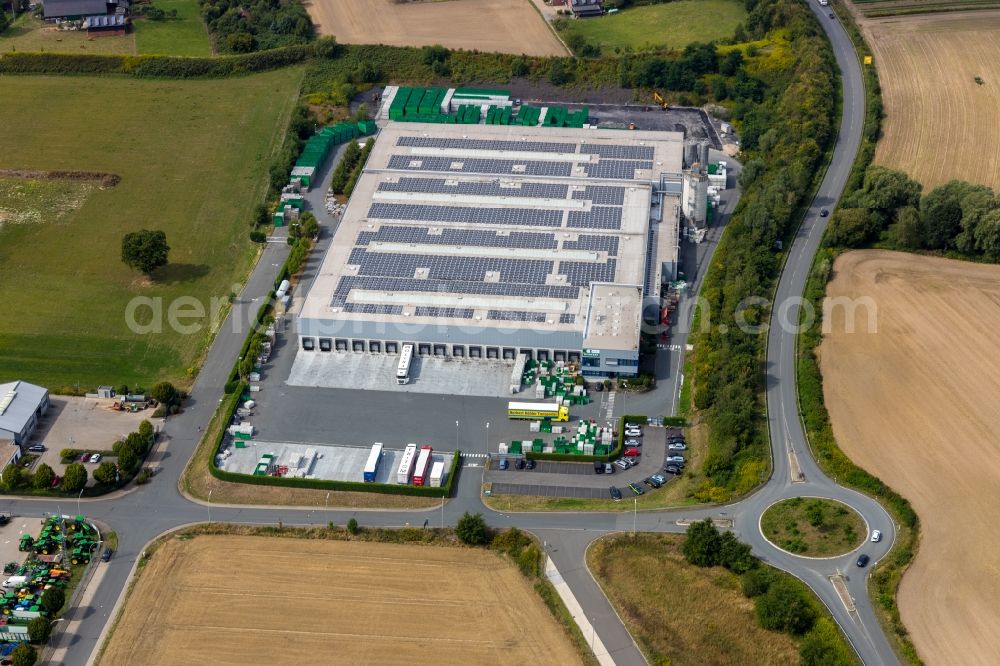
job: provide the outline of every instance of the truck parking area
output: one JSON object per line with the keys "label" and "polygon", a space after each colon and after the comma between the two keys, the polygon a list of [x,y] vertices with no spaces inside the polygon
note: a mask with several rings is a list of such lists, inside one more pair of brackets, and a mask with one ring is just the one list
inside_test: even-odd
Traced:
{"label": "truck parking area", "polygon": [[[371,450],[371,446],[324,445],[320,444],[264,441],[250,439],[245,442],[245,447],[237,448],[232,441],[223,446],[222,452],[217,458],[219,468],[229,472],[253,475],[264,456],[274,456],[269,462],[288,471],[282,476],[299,476],[318,479],[357,482],[364,481],[363,472]],[[403,455],[403,450],[384,448],[374,483],[397,484],[396,472]],[[446,470],[450,468],[453,453],[435,451],[432,456],[432,462],[444,462]]]}

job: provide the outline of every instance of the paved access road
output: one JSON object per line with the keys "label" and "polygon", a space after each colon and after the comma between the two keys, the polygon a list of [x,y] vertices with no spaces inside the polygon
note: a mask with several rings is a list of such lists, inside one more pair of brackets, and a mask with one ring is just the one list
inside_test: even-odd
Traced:
{"label": "paved access road", "polygon": [[[775,474],[760,491],[740,502],[726,507],[702,507],[634,514],[584,513],[510,514],[487,512],[488,522],[497,527],[518,526],[538,534],[616,664],[642,664],[646,662],[585,566],[585,550],[595,537],[614,531],[684,532],[685,527],[677,521],[716,517],[730,520],[739,536],[751,544],[757,556],[803,579],[829,607],[866,665],[898,663],[876,620],[867,595],[865,570],[854,567],[855,553],[827,560],[812,560],[780,551],[760,537],[758,518],[770,503],[785,497],[813,495],[838,499],[858,509],[871,528],[883,531],[883,542],[862,547],[876,561],[887,553],[896,535],[891,519],[874,500],[841,487],[823,475],[810,455],[798,416],[794,368],[795,332],[780,325],[780,318],[789,318],[781,304],[800,295],[826,223],[818,214],[820,207],[832,207],[840,196],[859,145],[864,115],[864,93],[859,66],[844,27],[810,2],[830,39],[842,74],[843,118],[832,162],[813,205],[791,249],[779,286],[774,320],[768,342],[767,399]],[[51,501],[29,499],[0,502],[0,508],[26,516],[55,511],[81,511],[119,531],[119,550],[88,589],[87,602],[70,611],[55,642],[66,654],[51,663],[81,665],[91,660],[143,546],[156,536],[180,525],[208,520],[256,524],[342,524],[354,516],[364,525],[385,526],[453,524],[464,511],[483,511],[479,495],[480,468],[466,467],[461,471],[456,497],[438,509],[414,511],[362,511],[214,506],[187,500],[177,489],[178,480],[222,394],[222,389],[245,334],[245,324],[268,292],[288,249],[282,244],[269,245],[209,353],[184,414],[169,420],[165,428],[169,443],[153,483],[119,496],[85,502],[78,508],[73,500]],[[828,577],[842,572],[856,610],[848,612]],[[337,222],[325,213],[320,187],[308,199],[325,229],[333,231]],[[318,181],[325,182],[331,166],[327,165]],[[805,479],[792,479],[792,471],[797,469]]]}

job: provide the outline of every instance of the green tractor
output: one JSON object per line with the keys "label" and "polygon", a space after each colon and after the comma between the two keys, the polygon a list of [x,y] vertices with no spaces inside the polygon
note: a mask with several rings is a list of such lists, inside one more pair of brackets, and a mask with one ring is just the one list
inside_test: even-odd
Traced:
{"label": "green tractor", "polygon": [[19,545],[19,551],[24,552],[30,551],[32,549],[34,541],[30,534],[25,533],[21,535]]}

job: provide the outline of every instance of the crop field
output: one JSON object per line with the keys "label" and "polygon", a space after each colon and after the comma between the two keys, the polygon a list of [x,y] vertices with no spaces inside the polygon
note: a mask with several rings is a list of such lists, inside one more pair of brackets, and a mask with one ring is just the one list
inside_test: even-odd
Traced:
{"label": "crop field", "polygon": [[1000,8],[1000,0],[851,0],[854,7],[865,18],[872,18],[933,13],[937,13]]}
{"label": "crop field", "polygon": [[886,117],[883,122],[883,135],[876,148],[876,163],[903,170],[923,184],[926,191],[951,179],[961,179],[1000,189],[1000,123],[995,122],[996,109],[1000,107],[1000,59],[995,56],[1000,27],[1000,11],[974,14],[893,18],[863,23],[867,41],[873,47],[881,85]]}
{"label": "crop field", "polygon": [[601,46],[606,52],[627,47],[636,50],[661,49],[678,49],[696,41],[704,42],[732,36],[736,28],[746,17],[747,13],[742,3],[735,0],[678,0],[670,3],[635,7],[612,14],[580,20],[566,20],[563,35],[564,39],[574,33],[582,35],[589,43]]}
{"label": "crop field", "polygon": [[560,664],[580,663],[578,655],[564,632],[518,568],[489,551],[435,546],[330,541],[254,536],[198,536],[190,540],[170,539],[157,549],[143,569],[101,659],[101,665],[204,663],[223,664],[280,663],[294,664],[351,663],[441,663]]}
{"label": "crop field", "polygon": [[[239,289],[257,249],[247,239],[251,209],[263,196],[269,162],[282,137],[303,71],[298,68],[220,81],[156,81],[76,77],[5,77],[0,98],[0,118],[18,118],[17,126],[5,134],[0,169],[20,169],[103,172],[119,175],[122,181],[110,188],[46,183],[44,188],[90,188],[55,200],[26,194],[14,199],[15,185],[4,180],[4,217],[24,223],[4,223],[0,229],[0,301],[11,314],[0,325],[0,379],[22,379],[54,388],[140,382],[147,386],[162,378],[187,383],[188,372],[207,345],[213,296],[222,310],[230,290]],[[152,282],[121,264],[120,247],[123,233],[140,228],[164,229],[170,246],[170,264],[156,272]],[[206,313],[182,322],[202,325],[195,333],[170,326],[168,308],[181,296],[198,299]],[[152,300],[134,312],[134,323],[151,324],[152,333],[136,334],[126,320],[126,307],[136,296]],[[154,307],[162,310],[162,327],[151,320]]]}
{"label": "crop field", "polygon": [[[909,499],[922,521],[920,550],[898,589],[898,605],[904,622],[922,659],[928,664],[990,664],[1000,652],[1000,635],[991,629],[1000,626],[1000,575],[1000,534],[991,526],[1000,509],[997,481],[1000,476],[1000,411],[996,406],[1000,388],[1000,267],[883,251],[854,251],[837,258],[827,297],[870,297],[877,308],[877,333],[867,334],[865,308],[835,310],[820,349],[825,398],[838,444],[851,459]],[[848,333],[845,324],[854,323],[856,333]]]}
{"label": "crop field", "polygon": [[435,2],[398,3],[393,0],[306,0],[305,4],[320,33],[335,36],[338,42],[350,44],[381,44],[397,46],[422,46],[440,44],[449,48],[544,56],[568,55],[566,50],[529,0],[451,0]]}
{"label": "crop field", "polygon": [[755,618],[753,601],[742,594],[738,577],[721,567],[701,568],[688,564],[680,551],[684,536],[640,534],[636,538],[629,535],[613,535],[597,541],[587,552],[587,565],[606,593],[650,663],[677,666],[715,664],[798,664],[798,648],[789,635],[761,629]]}

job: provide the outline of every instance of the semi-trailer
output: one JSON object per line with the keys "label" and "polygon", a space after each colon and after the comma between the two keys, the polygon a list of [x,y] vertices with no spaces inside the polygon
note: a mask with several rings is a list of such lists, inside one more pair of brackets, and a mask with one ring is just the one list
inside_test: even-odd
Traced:
{"label": "semi-trailer", "polygon": [[417,444],[411,443],[405,447],[401,461],[397,470],[397,483],[402,484],[409,484],[412,473],[416,462],[417,450]]}
{"label": "semi-trailer", "polygon": [[443,484],[445,471],[445,463],[442,461],[433,462],[430,478],[430,487],[441,487]]}
{"label": "semi-trailer", "polygon": [[432,446],[421,446],[413,474],[413,484],[416,486],[425,486],[429,480],[429,473],[432,460],[431,456],[432,450]]}
{"label": "semi-trailer", "polygon": [[375,443],[372,447],[370,454],[363,471],[363,482],[373,482],[375,481],[383,450],[383,443]]}

